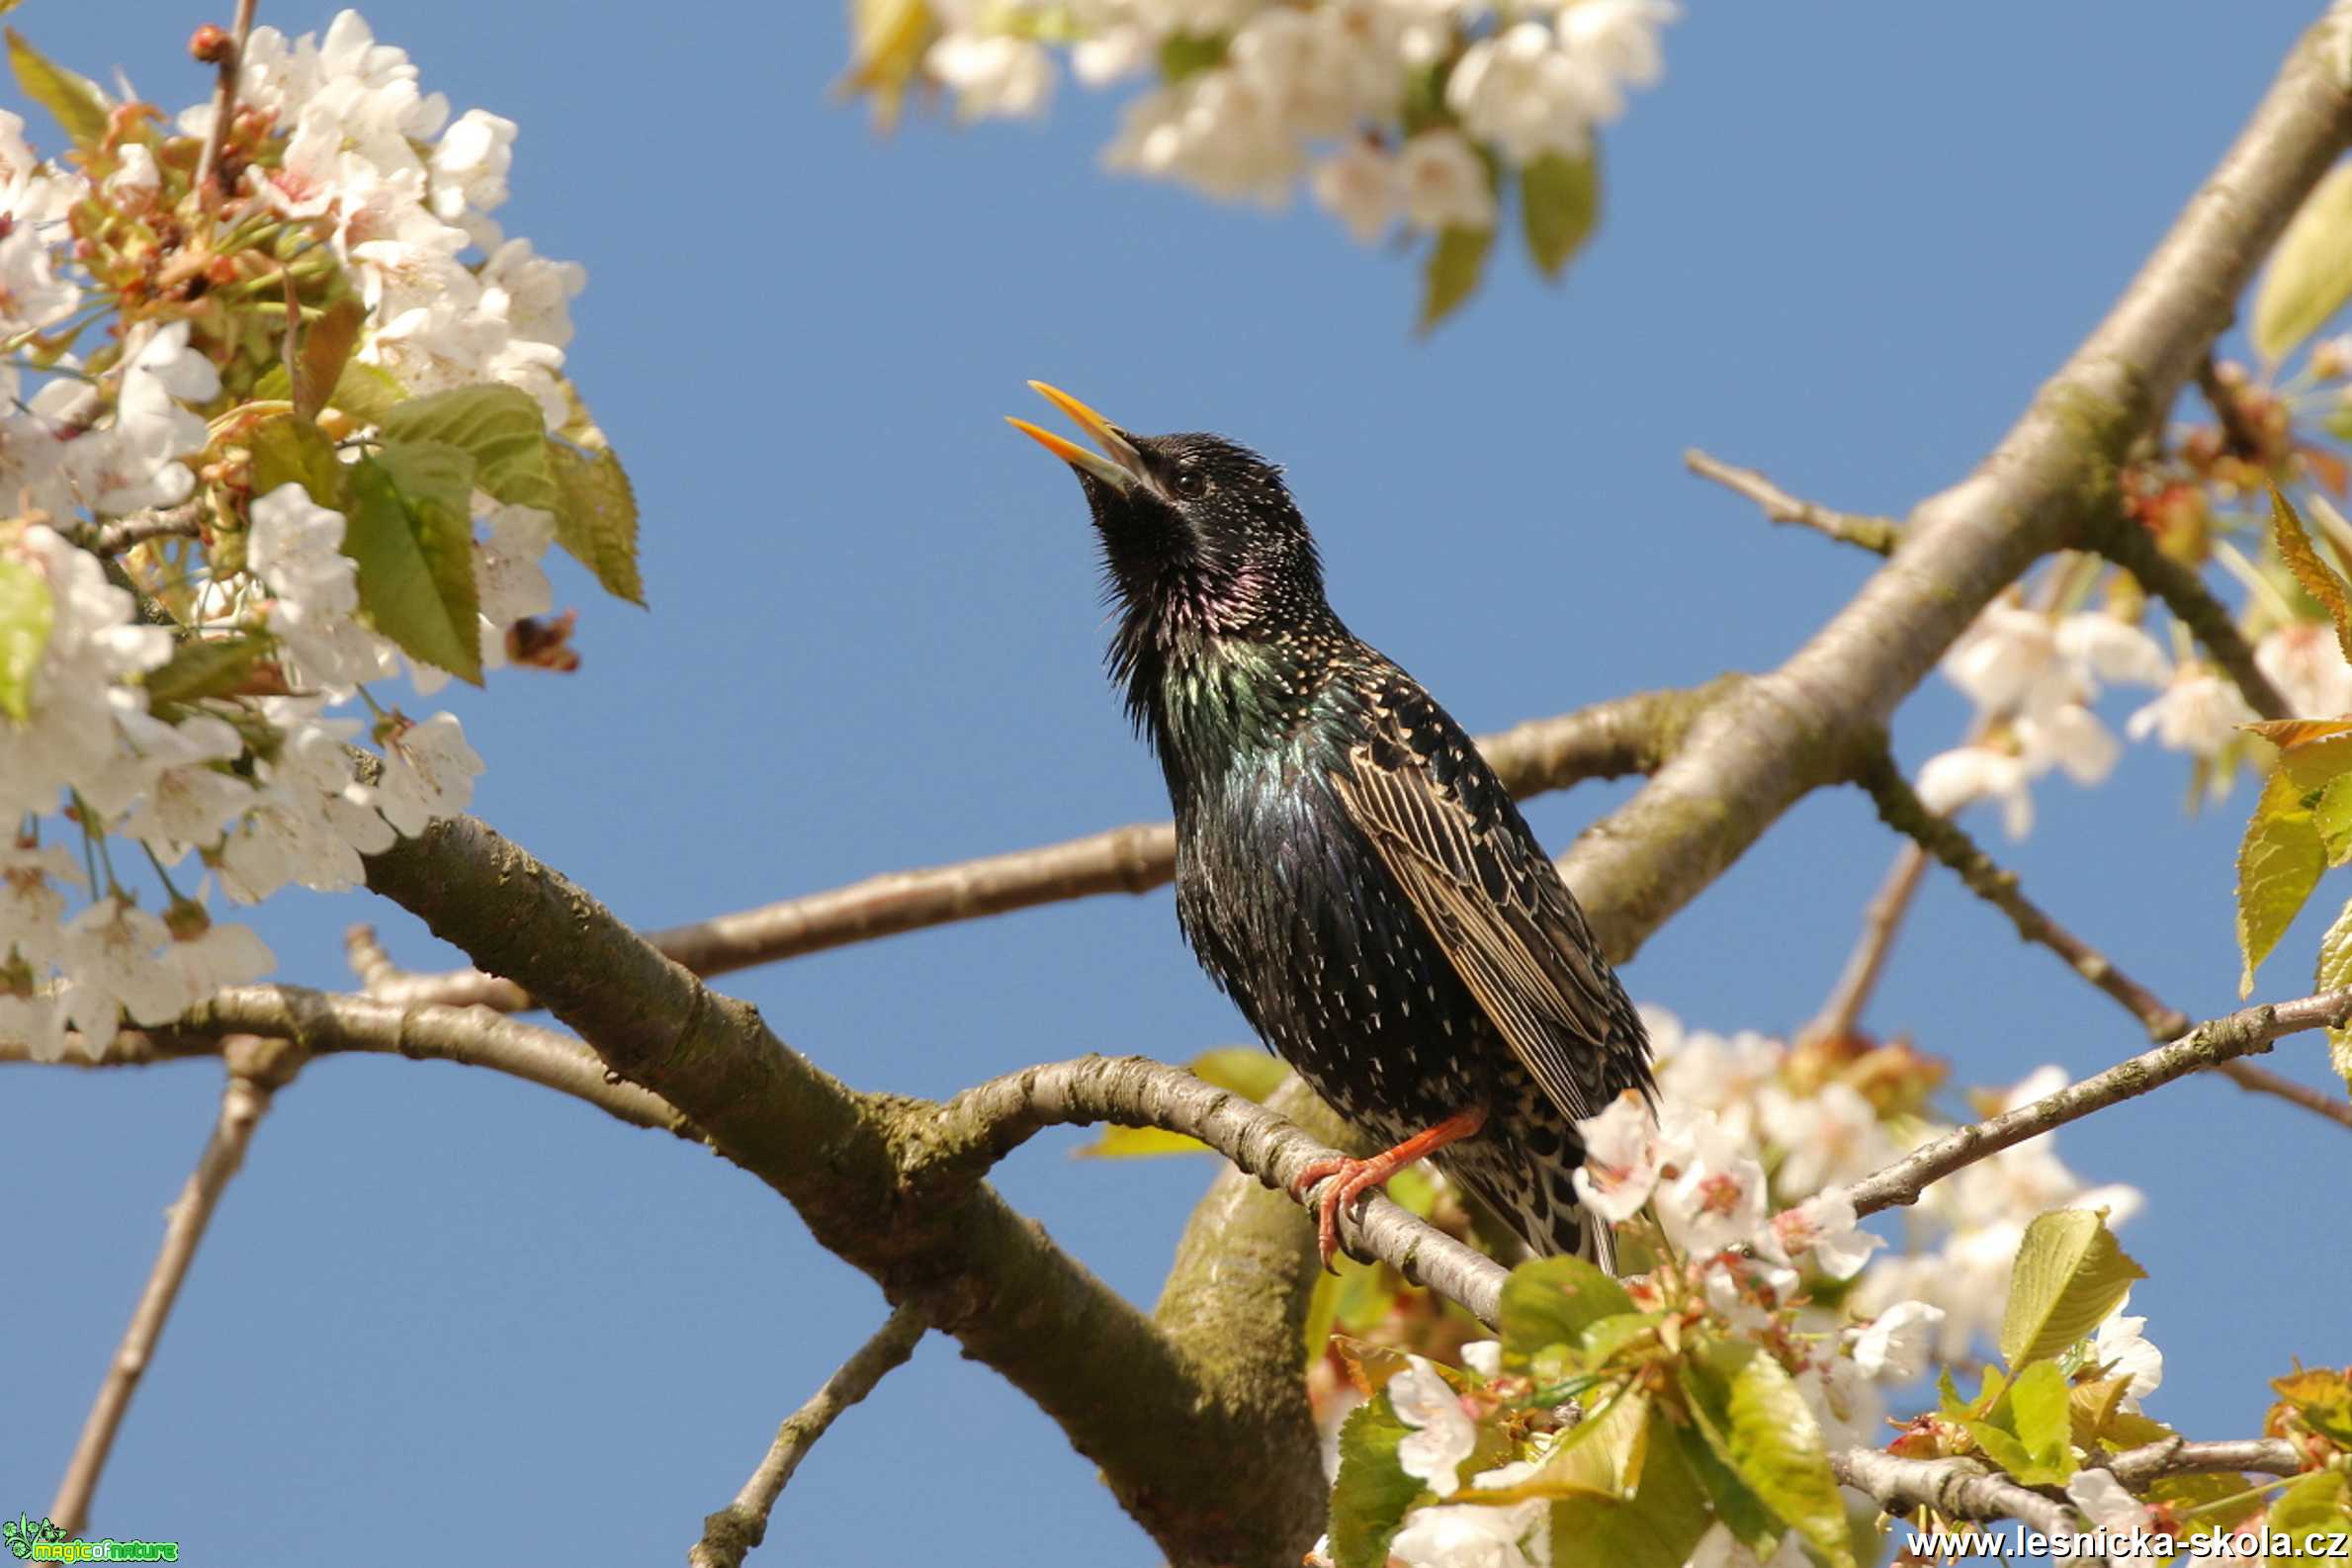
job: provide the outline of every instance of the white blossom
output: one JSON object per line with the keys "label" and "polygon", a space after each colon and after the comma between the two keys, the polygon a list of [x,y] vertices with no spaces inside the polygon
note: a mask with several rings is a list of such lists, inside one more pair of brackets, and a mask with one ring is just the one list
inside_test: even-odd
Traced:
{"label": "white blossom", "polygon": [[2124,1409],[2136,1412],[2142,1399],[2161,1384],[2163,1372],[2163,1353],[2144,1337],[2145,1316],[2125,1316],[2121,1306],[2098,1326],[2091,1344],[2091,1359],[2104,1369],[2104,1376],[2128,1375],[2130,1380],[2120,1405]]}
{"label": "white blossom", "polygon": [[1559,13],[1557,27],[1563,45],[1618,82],[1642,88],[1656,83],[1663,74],[1663,55],[1657,30],[1679,18],[1679,8],[1669,0],[1572,0]]}
{"label": "white blossom", "polygon": [[1660,1182],[1655,1194],[1660,1221],[1670,1242],[1688,1257],[1699,1259],[1747,1242],[1764,1220],[1765,1173],[1757,1161],[1742,1154],[1709,1113],[1669,1114],[1660,1133],[1661,1158],[1677,1173]]}
{"label": "white blossom", "polygon": [[1921,767],[1915,787],[1923,806],[1940,815],[1949,815],[1973,802],[1989,799],[2002,804],[2004,829],[2011,838],[2022,838],[2031,830],[2034,815],[2029,785],[2033,770],[2023,757],[1988,745],[1968,744],[1937,754]]}
{"label": "white blossom", "polygon": [[1769,1085],[1757,1096],[1764,1133],[1786,1151],[1775,1177],[1785,1192],[1792,1196],[1817,1192],[1834,1182],[1852,1180],[1887,1165],[1897,1152],[1879,1122],[1876,1109],[1848,1084],[1833,1082],[1802,1097]]}
{"label": "white blossom", "polygon": [[2127,1535],[2149,1530],[2153,1518],[2151,1511],[2120,1483],[2109,1469],[2081,1469],[2066,1482],[2065,1490],[2068,1497],[2096,1528]]}
{"label": "white blossom", "polygon": [[1612,111],[1617,101],[1615,90],[1601,67],[1559,47],[1553,32],[1537,22],[1521,22],[1469,46],[1447,79],[1446,100],[1472,137],[1494,143],[1513,163],[1525,164],[1548,152],[1576,155],[1587,149],[1592,125]]}
{"label": "white blossom", "polygon": [[79,1028],[93,1050],[104,1050],[118,1034],[123,1014],[136,1024],[159,1024],[172,1020],[195,1001],[181,973],[156,961],[156,950],[169,941],[169,932],[160,918],[126,901],[105,896],[65,926],[62,959],[67,981],[61,1000],[64,1013]]}
{"label": "white blossom", "polygon": [[59,926],[68,904],[60,885],[82,886],[84,877],[72,858],[59,844],[0,840],[0,960],[5,960],[12,947],[29,965],[44,966],[56,956],[62,941]]}
{"label": "white blossom", "polygon": [[2352,714],[2352,664],[2347,664],[2332,626],[2320,622],[2297,622],[2279,627],[2265,636],[2255,648],[2255,663],[2286,701],[2294,716],[2308,718],[2333,718]]}
{"label": "white blossom", "polygon": [[1359,243],[1371,243],[1385,234],[1398,216],[1401,208],[1401,181],[1399,160],[1381,148],[1359,138],[1351,140],[1338,152],[1317,165],[1310,183],[1317,202],[1338,218]]}
{"label": "white blossom", "polygon": [[465,740],[457,717],[445,712],[395,731],[387,741],[384,773],[378,785],[378,805],[386,821],[402,835],[420,834],[432,820],[461,813],[472,798],[472,780],[482,771],[482,760]]}
{"label": "white blossom", "polygon": [[2183,668],[2159,697],[2131,715],[2126,732],[2135,740],[2154,733],[2163,747],[2209,756],[2236,735],[2237,727],[2258,718],[2231,682],[2204,665],[2190,665]]}
{"label": "white blossom", "polygon": [[1946,1314],[1944,1309],[1915,1299],[1903,1299],[1884,1308],[1854,1337],[1853,1363],[1864,1376],[1895,1384],[1910,1384],[1924,1375]]}
{"label": "white blossom", "polygon": [[1050,100],[1054,80],[1051,56],[1036,42],[1003,34],[949,33],[934,43],[925,57],[926,70],[955,91],[959,116],[967,118],[1030,116],[1043,112]]}
{"label": "white blossom", "polygon": [[1405,142],[1397,166],[1406,219],[1417,229],[1432,231],[1447,228],[1488,229],[1496,222],[1496,200],[1486,167],[1460,132],[1442,129],[1424,131]]}
{"label": "white blossom", "polygon": [[1412,1355],[1407,1370],[1392,1377],[1386,1385],[1387,1399],[1398,1420],[1413,1431],[1398,1443],[1397,1458],[1401,1468],[1442,1498],[1459,1489],[1458,1470],[1477,1444],[1477,1428],[1451,1387],[1426,1357]]}
{"label": "white blossom", "polygon": [[[1550,1562],[1549,1504],[1540,1498],[1498,1507],[1464,1504],[1424,1507],[1409,1514],[1389,1549],[1390,1559],[1413,1568],[1545,1568]],[[1492,1490],[1517,1485],[1536,1471],[1539,1460],[1520,1460],[1481,1474],[1472,1482],[1476,1488]]]}
{"label": "white blossom", "polygon": [[1649,1107],[1638,1091],[1626,1091],[1599,1115],[1577,1121],[1577,1128],[1585,1149],[1585,1163],[1571,1175],[1580,1204],[1605,1221],[1620,1222],[1632,1216],[1647,1202],[1659,1176],[1656,1125]]}
{"label": "white blossom", "polygon": [[1757,1251],[1784,1264],[1792,1264],[1798,1257],[1809,1254],[1816,1267],[1832,1280],[1850,1279],[1862,1270],[1873,1251],[1884,1245],[1882,1239],[1859,1230],[1856,1206],[1846,1189],[1836,1188],[1815,1195],[1776,1215],[1756,1236]]}

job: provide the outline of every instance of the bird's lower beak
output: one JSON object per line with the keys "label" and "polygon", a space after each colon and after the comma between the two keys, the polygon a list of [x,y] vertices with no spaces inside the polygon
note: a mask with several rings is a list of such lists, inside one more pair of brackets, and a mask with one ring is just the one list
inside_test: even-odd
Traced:
{"label": "bird's lower beak", "polygon": [[1071,416],[1100,450],[1101,456],[1024,419],[1007,416],[1007,422],[1073,467],[1122,492],[1148,479],[1138,450],[1118,428],[1081,400],[1043,382],[1031,381],[1028,385]]}

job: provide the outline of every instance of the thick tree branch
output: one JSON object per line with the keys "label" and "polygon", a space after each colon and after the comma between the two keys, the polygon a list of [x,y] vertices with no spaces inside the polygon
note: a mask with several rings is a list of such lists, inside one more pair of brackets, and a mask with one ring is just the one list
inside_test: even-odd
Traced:
{"label": "thick tree branch", "polygon": [[2276,1004],[2257,1005],[2199,1025],[2170,1044],[2156,1047],[2033,1102],[1941,1137],[1854,1184],[1850,1191],[1860,1215],[1915,1202],[1927,1186],[1972,1163],[2122,1100],[2147,1092],[2177,1079],[2239,1056],[2267,1050],[2272,1041],[2298,1031],[2341,1025],[2352,1018],[2352,989]]}
{"label": "thick tree branch", "polygon": [[513,975],[616,1071],[691,1116],[717,1150],[790,1200],[822,1245],[876,1278],[893,1304],[910,1304],[1025,1393],[1102,1472],[1120,1501],[1177,1564],[1292,1564],[1319,1526],[1320,1509],[1301,1509],[1317,1464],[1312,1450],[1283,1450],[1249,1399],[1228,1399],[1217,1364],[1190,1360],[1171,1338],[1002,1202],[946,1141],[936,1105],[852,1091],[778,1041],[751,1006],[712,992],[611,915],[593,897],[472,818],[441,822],[367,862],[370,887],[416,913],[486,971]]}
{"label": "thick tree branch", "polygon": [[[669,959],[706,978],[827,949],[921,928],[1101,894],[1150,892],[1174,876],[1174,826],[1163,823],[1124,827],[1057,843],[946,865],[880,875],[838,888],[650,933],[644,938]],[[1520,726],[1480,740],[1481,748],[1515,796],[1524,797],[1594,778],[1613,778],[1658,767],[1701,710],[1737,687],[1738,677],[1726,676],[1697,688],[1648,691]],[[394,968],[370,929],[354,929],[346,947],[366,992],[384,1002],[488,1005],[511,1012],[533,1004],[521,986],[477,970],[411,975]]]}
{"label": "thick tree branch", "polygon": [[2066,363],[1974,476],[1915,509],[1896,554],[1829,623],[1776,671],[1756,678],[1700,716],[1688,739],[1638,795],[1582,838],[1562,862],[1608,951],[1620,960],[1731,864],[1786,809],[1811,789],[1843,777],[1873,748],[1886,718],[1983,607],[2042,555],[2079,543],[2120,508],[2118,472],[2130,449],[2173,397],[2229,317],[2232,304],[2292,214],[2352,137],[2352,101],[2328,51],[2324,26],[2301,42],[2244,130],[2103,322]]}
{"label": "thick tree branch", "polygon": [[888,1372],[907,1362],[928,1325],[915,1308],[903,1305],[893,1312],[880,1330],[843,1363],[812,1398],[782,1422],[772,1445],[732,1504],[706,1517],[703,1534],[687,1554],[691,1568],[740,1568],[748,1552],[762,1542],[773,1507],[809,1449],[846,1409],[862,1401]]}
{"label": "thick tree branch", "polygon": [[1731,465],[1695,448],[1686,450],[1683,461],[1690,472],[1717,483],[1755,502],[1772,523],[1808,527],[1832,539],[1882,556],[1891,555],[1901,540],[1901,525],[1891,518],[1842,512],[1790,495],[1758,471]]}
{"label": "thick tree branch", "polygon": [[180,1196],[168,1211],[164,1241],[71,1456],[47,1515],[69,1537],[82,1532],[98,1483],[131,1401],[150,1361],[181,1287],[223,1190],[241,1166],[259,1122],[269,1108],[273,1093],[300,1065],[249,1041],[232,1055],[217,1122]]}
{"label": "thick tree branch", "polygon": [[2017,1519],[2047,1535],[2072,1534],[2078,1526],[2071,1507],[2041,1495],[1972,1458],[1907,1459],[1876,1449],[1853,1449],[1831,1454],[1831,1468],[1840,1482],[1877,1501],[1886,1512],[1904,1514],[1925,1508],[1948,1519],[1977,1521]]}

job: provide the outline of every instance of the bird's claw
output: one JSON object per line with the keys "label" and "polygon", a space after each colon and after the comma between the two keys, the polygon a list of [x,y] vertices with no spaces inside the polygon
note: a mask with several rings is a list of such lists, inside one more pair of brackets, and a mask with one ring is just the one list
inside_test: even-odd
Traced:
{"label": "bird's claw", "polygon": [[1318,1182],[1332,1182],[1315,1202],[1319,1258],[1324,1272],[1337,1274],[1334,1261],[1341,1249],[1339,1222],[1340,1214],[1369,1192],[1377,1189],[1393,1172],[1377,1160],[1335,1158],[1313,1162],[1291,1183],[1293,1194],[1303,1205]]}

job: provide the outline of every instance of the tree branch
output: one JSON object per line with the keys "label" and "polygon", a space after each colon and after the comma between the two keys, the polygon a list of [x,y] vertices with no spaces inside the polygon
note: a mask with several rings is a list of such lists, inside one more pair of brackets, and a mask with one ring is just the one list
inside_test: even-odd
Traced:
{"label": "tree branch", "polygon": [[2291,1441],[2281,1438],[2193,1441],[2177,1437],[2116,1453],[2103,1464],[2120,1483],[2135,1491],[2162,1477],[2187,1473],[2253,1472],[2283,1476],[2301,1473],[2307,1466],[2304,1456]]}
{"label": "tree branch", "polygon": [[2352,1101],[2323,1092],[2241,1060],[2220,1064],[2215,1070],[2248,1091],[2269,1094],[2282,1098],[2348,1128],[2352,1128]]}
{"label": "tree branch", "polygon": [[2291,708],[2259,665],[2231,611],[2213,593],[2196,570],[2164,554],[2144,528],[2120,509],[2094,522],[2085,537],[2086,546],[2130,572],[2145,589],[2156,596],[2203,647],[2215,665],[2228,676],[2252,709],[2266,719],[2294,718]]}
{"label": "tree branch", "polygon": [[1927,854],[1915,841],[1903,846],[1865,912],[1864,930],[1839,977],[1832,993],[1800,1038],[1838,1042],[1853,1038],[1863,1010],[1878,983],[1926,866]]}
{"label": "tree branch", "polygon": [[1790,495],[1758,471],[1728,464],[1693,447],[1684,453],[1685,467],[1692,473],[1715,482],[1755,502],[1771,522],[1811,528],[1830,538],[1881,556],[1891,555],[1901,540],[1901,525],[1890,518],[1842,512]]}
{"label": "tree branch", "polygon": [[[884,874],[842,887],[650,933],[644,939],[692,973],[707,978],[855,942],[1042,905],[1109,893],[1145,894],[1174,877],[1174,826],[1160,823],[1125,827],[1048,845],[936,867]],[[1699,687],[1645,692],[1519,726],[1480,740],[1481,748],[1515,796],[1524,797],[1594,778],[1612,778],[1657,767],[1702,709],[1737,688],[1738,676],[1725,676]],[[486,1005],[513,1012],[533,1005],[523,987],[477,970],[412,975],[393,968],[372,931],[362,925],[347,938],[347,953],[368,994],[384,1002]]]}
{"label": "tree branch", "polygon": [[1879,1449],[1855,1449],[1830,1454],[1831,1468],[1840,1482],[1877,1501],[1886,1512],[1906,1514],[1924,1508],[1950,1519],[1977,1521],[2016,1519],[2050,1536],[2074,1534],[2077,1523],[2071,1507],[2031,1490],[1972,1458],[1907,1459]]}
{"label": "tree branch", "polygon": [[1850,1190],[1859,1215],[1915,1202],[1927,1186],[1970,1164],[2127,1098],[2142,1094],[2182,1077],[2236,1057],[2265,1050],[2278,1038],[2308,1029],[2340,1026],[2352,1017],[2352,989],[2281,1003],[2254,1006],[2201,1024],[2170,1044],[2156,1047],[2031,1103],[1941,1137],[1854,1184]]}
{"label": "tree branch", "polygon": [[[1274,1111],[1176,1068],[1139,1057],[1089,1056],[1006,1075],[956,1095],[937,1111],[939,1129],[955,1161],[991,1165],[1046,1126],[1107,1122],[1183,1132],[1198,1139],[1261,1181],[1285,1194],[1308,1164],[1335,1156],[1334,1152]],[[1342,1214],[1342,1238],[1357,1255],[1385,1260],[1409,1279],[1453,1300],[1484,1322],[1494,1323],[1507,1268],[1375,1193],[1352,1214]]]}
{"label": "tree branch", "polygon": [[[195,179],[195,190],[209,203],[209,198],[203,196],[220,170],[224,145],[233,120],[241,70],[258,0],[238,0],[230,37],[224,52],[217,59],[218,76],[213,106],[213,119],[201,155]],[[226,195],[227,181],[220,181],[222,192]]]}
{"label": "tree branch", "polygon": [[729,1507],[706,1517],[703,1534],[687,1555],[691,1568],[740,1568],[748,1552],[762,1542],[772,1509],[806,1453],[845,1410],[863,1400],[887,1373],[906,1362],[928,1326],[918,1311],[903,1304],[893,1312],[880,1330],[843,1363],[811,1399],[783,1421],[765,1456]]}
{"label": "tree branch", "polygon": [[617,920],[593,897],[475,820],[446,820],[367,861],[369,886],[414,912],[486,971],[512,974],[622,1077],[645,1087],[693,1119],[717,1150],[790,1200],[821,1244],[875,1278],[893,1304],[909,1304],[1022,1390],[1104,1474],[1115,1495],[1176,1564],[1292,1565],[1320,1526],[1322,1487],[1314,1448],[1283,1448],[1247,1399],[1228,1399],[1218,1362],[1192,1360],[1160,1328],[1060,1250],[978,1178],[986,1164],[961,1161],[935,1104],[851,1090],[777,1040],[750,1005],[711,991]]}
{"label": "tree branch", "polygon": [[275,1093],[300,1066],[273,1059],[269,1053],[239,1050],[231,1060],[216,1124],[178,1200],[169,1209],[164,1240],[122,1342],[108,1369],[47,1515],[67,1536],[79,1535],[88,1521],[91,1502],[131,1399],[152,1356],[195,1255],[225,1186],[240,1168],[255,1131]]}
{"label": "tree branch", "polygon": [[2285,223],[2352,136],[2352,97],[2335,74],[2322,27],[2300,43],[2241,133],[2102,323],[2053,378],[1975,475],[1914,510],[1896,554],[1830,622],[1775,672],[1755,678],[1699,716],[1685,743],[1635,798],[1585,835],[1562,861],[1607,950],[1619,961],[1737,859],[1788,807],[1812,789],[1843,777],[1872,750],[1889,714],[1990,600],[2043,554],[2076,544],[2120,509],[2119,467],[2229,319],[2232,304]]}

